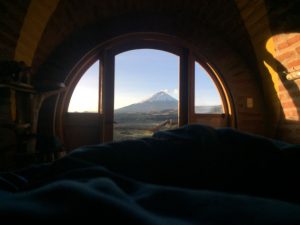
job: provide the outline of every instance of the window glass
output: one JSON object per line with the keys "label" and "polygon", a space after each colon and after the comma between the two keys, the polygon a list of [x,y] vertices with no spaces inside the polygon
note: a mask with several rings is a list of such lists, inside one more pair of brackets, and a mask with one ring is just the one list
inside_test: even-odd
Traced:
{"label": "window glass", "polygon": [[138,50],[133,50],[121,53],[115,57],[115,100],[114,104],[115,108],[114,115],[115,122],[114,127],[114,140],[131,139],[143,137],[152,135],[156,131],[178,127],[178,103],[179,73],[179,56],[163,51],[151,49],[140,49]]}
{"label": "window glass", "polygon": [[224,113],[223,106],[219,91],[208,73],[200,64],[196,62],[195,65],[195,100],[194,104],[195,108],[195,113],[198,114],[220,114]]}
{"label": "window glass", "polygon": [[77,84],[74,90],[69,104],[68,111],[69,112],[98,112],[99,96],[99,61],[96,61],[83,75]]}

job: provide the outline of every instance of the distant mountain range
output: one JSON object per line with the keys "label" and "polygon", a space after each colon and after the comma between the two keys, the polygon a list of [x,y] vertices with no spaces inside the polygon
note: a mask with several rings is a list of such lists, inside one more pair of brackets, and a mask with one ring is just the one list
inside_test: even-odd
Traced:
{"label": "distant mountain range", "polygon": [[[153,95],[153,96],[146,100],[139,103],[132,104],[115,110],[115,113],[152,113],[166,111],[177,111],[178,109],[178,100],[169,95],[165,92],[161,91]],[[216,105],[212,106],[196,106],[195,108],[195,112],[198,113],[222,113],[222,106],[220,105]]]}
{"label": "distant mountain range", "polygon": [[162,91],[153,95],[153,96],[146,100],[142,102],[129,105],[115,110],[115,113],[145,113],[158,112],[168,110],[177,110],[178,108],[178,100],[177,100],[163,91]]}

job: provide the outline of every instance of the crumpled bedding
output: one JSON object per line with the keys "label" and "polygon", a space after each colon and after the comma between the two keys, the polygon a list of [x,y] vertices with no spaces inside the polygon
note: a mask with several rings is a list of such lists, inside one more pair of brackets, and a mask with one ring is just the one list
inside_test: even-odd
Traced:
{"label": "crumpled bedding", "polygon": [[151,138],[80,147],[66,156],[52,163],[37,165],[22,170],[0,174],[0,216],[2,221],[15,222],[22,220],[45,223],[66,219],[75,223],[79,218],[103,224],[202,224],[300,224],[299,172],[300,146],[294,145],[240,132],[229,128],[216,129],[199,125],[188,125],[174,130],[158,132]]}

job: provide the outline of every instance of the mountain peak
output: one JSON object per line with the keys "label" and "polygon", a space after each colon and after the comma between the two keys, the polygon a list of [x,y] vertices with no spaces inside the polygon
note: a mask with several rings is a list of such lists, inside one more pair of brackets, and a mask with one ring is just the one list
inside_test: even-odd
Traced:
{"label": "mountain peak", "polygon": [[157,93],[152,96],[148,99],[143,102],[177,102],[177,100],[165,92],[163,91],[161,91]]}
{"label": "mountain peak", "polygon": [[178,106],[178,100],[172,97],[168,94],[166,92],[160,91],[152,96],[148,99],[142,102],[137,103],[115,110],[116,113],[141,113],[160,112],[166,110],[177,110]]}

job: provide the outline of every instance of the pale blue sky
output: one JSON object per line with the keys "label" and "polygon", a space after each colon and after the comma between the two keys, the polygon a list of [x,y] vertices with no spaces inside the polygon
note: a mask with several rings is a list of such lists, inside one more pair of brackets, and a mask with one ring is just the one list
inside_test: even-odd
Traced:
{"label": "pale blue sky", "polygon": [[99,61],[96,61],[84,74],[81,78],[74,90],[69,104],[68,112],[97,112],[98,110],[98,102],[99,96],[98,92],[99,80]]}
{"label": "pale blue sky", "polygon": [[205,105],[222,105],[222,102],[217,88],[211,78],[206,71],[199,63],[195,63],[195,104],[196,106]]}
{"label": "pale blue sky", "polygon": [[[154,94],[160,91],[164,91],[178,100],[179,78],[179,57],[170,53],[162,51],[150,49],[141,49],[128,51],[120,54],[115,57],[115,109],[145,100]],[[68,111],[72,112],[76,111],[81,112],[85,111],[96,112],[98,107],[98,85],[99,61],[89,68],[79,82],[74,91],[69,107]],[[195,70],[196,92],[195,101],[196,105],[217,105],[222,103],[216,88],[204,69],[196,62]]]}
{"label": "pale blue sky", "polygon": [[150,97],[156,93],[163,90],[178,100],[179,76],[179,57],[170,53],[162,51],[150,49],[143,49],[141,50],[133,50],[122,53],[116,56],[115,61],[115,108],[121,107],[138,102],[142,101]]}

